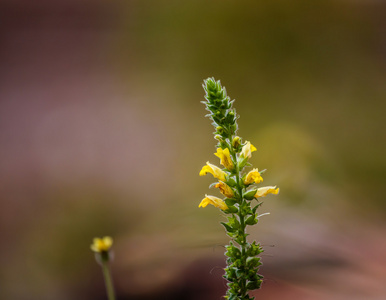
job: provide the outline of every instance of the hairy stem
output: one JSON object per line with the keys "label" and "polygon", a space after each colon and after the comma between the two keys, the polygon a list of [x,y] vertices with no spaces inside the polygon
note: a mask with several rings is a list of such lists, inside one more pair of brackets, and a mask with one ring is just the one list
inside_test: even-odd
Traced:
{"label": "hairy stem", "polygon": [[[238,215],[240,223],[241,229],[240,228],[240,233],[243,237],[241,244],[239,243],[241,247],[242,269],[245,270],[246,268],[246,236],[245,238],[246,231],[246,227],[245,220],[242,207],[244,207],[243,188],[240,181],[241,179],[239,166],[237,162],[237,158],[236,154],[233,150],[231,146],[230,148],[232,149],[232,154],[231,154],[234,161],[234,164],[236,167],[235,173],[238,195],[239,193],[239,210]],[[246,295],[247,291],[246,285],[246,281],[247,281],[245,277],[243,277],[241,283],[240,281],[241,289],[241,299]]]}

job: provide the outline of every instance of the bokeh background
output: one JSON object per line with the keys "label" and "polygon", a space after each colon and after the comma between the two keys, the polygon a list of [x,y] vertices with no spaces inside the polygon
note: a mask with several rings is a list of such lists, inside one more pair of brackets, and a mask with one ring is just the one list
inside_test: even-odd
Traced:
{"label": "bokeh background", "polygon": [[207,160],[217,164],[212,127],[204,109],[202,80],[213,75],[225,85],[239,115],[240,135],[258,147],[251,161],[257,168],[268,169],[263,184],[280,186],[280,195],[266,198],[260,213],[269,212],[250,233],[250,237],[261,242],[265,249],[261,271],[265,278],[263,288],[253,294],[259,299],[371,299],[386,299],[386,249],[385,230],[386,204],[383,190],[386,178],[386,148],[384,118],[386,107],[386,2],[371,0],[177,1],[1,0],[0,9],[0,299],[106,299],[102,275],[89,248],[93,237],[111,235],[115,241],[112,268],[118,299],[220,299],[226,288],[222,276],[224,245],[229,242],[219,221],[225,220],[217,208],[197,208],[205,193],[218,193],[207,189],[213,178],[197,176]]}

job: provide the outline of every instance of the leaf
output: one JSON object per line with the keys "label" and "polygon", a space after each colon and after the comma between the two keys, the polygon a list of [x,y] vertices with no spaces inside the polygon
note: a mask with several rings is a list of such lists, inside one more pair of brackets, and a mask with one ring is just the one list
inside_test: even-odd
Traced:
{"label": "leaf", "polygon": [[247,164],[248,158],[244,158],[240,157],[238,160],[239,169],[243,169],[243,167]]}
{"label": "leaf", "polygon": [[243,277],[244,273],[245,272],[241,269],[237,269],[236,271],[236,275],[238,279],[239,278]]}
{"label": "leaf", "polygon": [[262,280],[255,280],[257,281],[252,281],[248,282],[246,287],[248,290],[252,290],[259,289],[261,286]]}
{"label": "leaf", "polygon": [[251,271],[248,273],[247,280],[251,281],[255,281],[258,280],[258,277],[256,272],[255,271]]}
{"label": "leaf", "polygon": [[259,202],[257,205],[252,208],[253,213],[256,213],[257,208],[261,206],[263,203],[264,202]]}
{"label": "leaf", "polygon": [[248,258],[247,259],[247,266],[248,268],[252,268],[257,267],[261,265],[260,258],[258,257],[250,257]]}
{"label": "leaf", "polygon": [[231,233],[236,231],[238,230],[234,228],[227,223],[221,222],[221,224],[225,227],[226,231]]}
{"label": "leaf", "polygon": [[244,240],[243,236],[239,236],[234,240],[240,245],[242,245],[244,241]]}
{"label": "leaf", "polygon": [[236,202],[237,204],[237,200],[233,198],[226,198],[224,201],[228,207],[231,206],[233,206]]}
{"label": "leaf", "polygon": [[237,185],[236,181],[232,178],[230,178],[225,182],[228,186],[233,187],[235,187]]}
{"label": "leaf", "polygon": [[255,240],[250,246],[247,251],[247,255],[251,257],[253,257],[263,252],[264,251],[263,248],[259,245],[261,244],[256,244]]}
{"label": "leaf", "polygon": [[225,213],[236,213],[238,212],[238,208],[234,206],[229,206],[228,204],[228,209],[224,210]]}
{"label": "leaf", "polygon": [[229,300],[238,300],[238,296],[235,294],[231,294],[228,299]]}
{"label": "leaf", "polygon": [[245,224],[250,225],[254,225],[258,223],[258,218],[257,220],[256,215],[253,215],[249,217],[245,222]]}
{"label": "leaf", "polygon": [[231,228],[238,229],[241,227],[240,223],[236,217],[230,217],[229,220],[229,225],[233,227]]}
{"label": "leaf", "polygon": [[253,200],[255,195],[257,191],[255,188],[254,190],[250,190],[243,194],[243,198],[245,198],[247,200]]}

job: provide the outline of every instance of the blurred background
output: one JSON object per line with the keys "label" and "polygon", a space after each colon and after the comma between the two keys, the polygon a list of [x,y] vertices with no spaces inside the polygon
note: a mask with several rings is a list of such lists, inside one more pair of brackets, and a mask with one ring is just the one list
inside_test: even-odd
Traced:
{"label": "blurred background", "polygon": [[229,241],[219,223],[225,219],[214,206],[199,210],[198,205],[205,193],[219,196],[217,191],[208,189],[212,176],[199,177],[198,173],[207,160],[217,164],[213,130],[202,103],[204,92],[201,86],[203,79],[213,76],[225,85],[239,115],[239,134],[258,148],[251,160],[255,167],[266,170],[263,185],[279,185],[281,194],[265,198],[261,213],[269,212],[249,234],[264,246],[262,273],[265,277],[263,288],[255,292],[256,299],[386,299],[386,221],[386,204],[383,189],[386,178],[386,147],[384,117],[386,106],[386,2],[381,0],[275,1],[103,1],[79,0],[53,1],[1,0],[0,8],[0,299],[106,299],[102,275],[89,247],[94,236],[112,235],[115,257],[112,268],[118,299],[220,299],[227,289],[221,276],[225,265],[224,246]]}

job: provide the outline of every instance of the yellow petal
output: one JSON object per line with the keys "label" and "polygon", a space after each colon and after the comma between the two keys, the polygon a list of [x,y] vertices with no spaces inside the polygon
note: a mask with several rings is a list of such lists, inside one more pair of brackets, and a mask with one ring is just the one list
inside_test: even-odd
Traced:
{"label": "yellow petal", "polygon": [[212,173],[212,168],[209,166],[207,165],[203,167],[200,172],[199,175],[202,176],[206,175],[208,173]]}
{"label": "yellow petal", "polygon": [[204,207],[205,208],[209,203],[210,205],[210,202],[208,198],[204,198],[200,203],[198,207]]}
{"label": "yellow petal", "polygon": [[234,166],[234,165],[231,158],[229,149],[227,147],[224,151],[222,148],[217,148],[217,152],[213,154],[220,158],[220,163],[229,170],[232,170]]}
{"label": "yellow petal", "polygon": [[100,250],[102,242],[103,241],[99,238],[95,238],[93,239],[93,243],[90,247],[92,251],[96,252],[100,252],[102,250]]}
{"label": "yellow petal", "polygon": [[254,183],[258,184],[259,183],[263,181],[263,178],[262,178],[260,173],[259,173],[257,168],[256,168],[252,170],[246,175],[246,176],[244,180],[244,184],[247,185]]}
{"label": "yellow petal", "polygon": [[201,176],[203,176],[207,174],[207,173],[211,173],[214,177],[222,181],[225,181],[226,179],[226,173],[216,166],[207,162],[207,165],[202,168],[199,174]]}
{"label": "yellow petal", "polygon": [[103,243],[105,248],[106,248],[106,250],[110,249],[113,243],[113,241],[111,237],[107,236],[106,235],[103,239]]}
{"label": "yellow petal", "polygon": [[257,150],[256,147],[252,145],[249,141],[246,141],[246,143],[243,147],[241,152],[241,155],[245,156],[243,157],[245,158],[251,158],[251,153]]}
{"label": "yellow petal", "polygon": [[225,203],[222,199],[215,197],[216,196],[205,195],[205,197],[201,202],[199,205],[199,207],[205,207],[209,204],[214,205],[214,206],[223,210],[229,209]]}
{"label": "yellow petal", "polygon": [[96,252],[100,252],[98,247],[94,244],[90,244],[92,245],[90,247],[92,251]]}
{"label": "yellow petal", "polygon": [[255,195],[256,198],[260,197],[264,197],[269,194],[278,194],[279,192],[279,188],[276,188],[276,186],[266,186],[268,187],[264,187],[257,189],[257,191]]}

